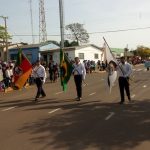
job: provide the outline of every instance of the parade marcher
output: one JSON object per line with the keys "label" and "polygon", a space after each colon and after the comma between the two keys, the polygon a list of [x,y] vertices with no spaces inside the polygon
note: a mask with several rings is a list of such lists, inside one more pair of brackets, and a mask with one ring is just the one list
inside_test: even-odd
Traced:
{"label": "parade marcher", "polygon": [[76,87],[77,92],[77,96],[76,100],[79,101],[81,100],[82,96],[82,81],[85,80],[86,72],[85,66],[81,63],[78,57],[75,57],[75,62],[73,71],[74,79]]}
{"label": "parade marcher", "polygon": [[36,65],[34,69],[33,68],[33,73],[35,78],[35,82],[37,86],[37,93],[35,99],[36,102],[40,96],[41,94],[43,98],[44,97],[46,96],[46,95],[43,89],[43,84],[45,83],[46,79],[46,72],[44,66],[41,65],[40,61],[39,59],[36,63]]}
{"label": "parade marcher", "polygon": [[125,90],[129,101],[131,101],[130,92],[129,85],[130,87],[129,80],[130,76],[132,72],[132,68],[130,64],[126,62],[125,63],[125,58],[123,57],[121,57],[121,61],[118,67],[119,77],[118,82],[119,80],[119,84],[121,99],[120,104],[123,104],[125,100],[124,92],[124,88]]}

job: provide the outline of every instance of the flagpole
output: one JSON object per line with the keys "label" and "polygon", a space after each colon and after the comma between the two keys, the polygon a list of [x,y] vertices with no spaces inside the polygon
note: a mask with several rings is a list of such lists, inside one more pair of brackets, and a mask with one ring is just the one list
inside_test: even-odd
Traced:
{"label": "flagpole", "polygon": [[64,47],[64,22],[63,9],[63,0],[59,0],[59,6],[60,20],[60,26],[61,40],[61,44],[60,48],[63,49]]}
{"label": "flagpole", "polygon": [[104,42],[106,43],[112,55],[112,53],[111,48],[109,46],[105,38],[103,37]]}

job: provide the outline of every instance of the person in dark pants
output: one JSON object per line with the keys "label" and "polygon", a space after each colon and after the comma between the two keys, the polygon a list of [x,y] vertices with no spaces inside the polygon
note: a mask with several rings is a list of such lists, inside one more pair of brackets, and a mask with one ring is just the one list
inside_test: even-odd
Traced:
{"label": "person in dark pants", "polygon": [[124,90],[126,91],[126,95],[127,95],[129,101],[131,101],[130,93],[130,89],[129,86],[130,86],[129,82],[129,78],[132,72],[132,68],[130,64],[126,62],[125,63],[125,58],[123,57],[121,57],[121,62],[118,67],[119,76],[118,80],[119,82],[119,86],[121,99],[122,100],[118,103],[123,104],[125,100],[124,91]]}
{"label": "person in dark pants", "polygon": [[35,78],[35,82],[37,87],[37,93],[35,99],[36,102],[42,94],[42,97],[45,97],[46,95],[43,89],[43,84],[45,83],[46,77],[46,72],[44,66],[41,65],[40,61],[39,59],[36,63],[36,65],[34,69],[33,68],[33,73]]}
{"label": "person in dark pants", "polygon": [[84,64],[80,63],[80,61],[78,57],[76,57],[75,59],[74,70],[73,68],[74,79],[76,87],[77,92],[77,96],[76,100],[79,101],[81,100],[82,96],[82,81],[85,80],[86,72],[86,70]]}
{"label": "person in dark pants", "polygon": [[51,83],[53,82],[54,74],[53,65],[54,67],[54,62],[52,61],[50,61],[49,66],[49,75]]}

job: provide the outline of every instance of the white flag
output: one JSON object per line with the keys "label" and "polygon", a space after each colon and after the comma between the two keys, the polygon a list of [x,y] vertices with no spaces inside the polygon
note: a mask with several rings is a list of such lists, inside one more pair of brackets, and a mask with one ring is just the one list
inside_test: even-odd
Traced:
{"label": "white flag", "polygon": [[110,50],[110,49],[107,44],[105,40],[104,47],[103,46],[104,50],[104,60],[107,65],[106,72],[107,70],[107,85],[109,86],[109,90],[111,94],[111,90],[114,85],[115,82],[117,78],[117,73],[116,69],[117,65],[117,61]]}

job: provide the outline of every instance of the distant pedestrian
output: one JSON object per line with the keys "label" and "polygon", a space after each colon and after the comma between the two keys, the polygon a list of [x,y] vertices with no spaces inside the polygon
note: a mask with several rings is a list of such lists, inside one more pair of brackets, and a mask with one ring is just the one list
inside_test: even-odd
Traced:
{"label": "distant pedestrian", "polygon": [[130,76],[132,73],[132,68],[130,64],[126,62],[125,63],[125,58],[123,57],[121,57],[121,61],[118,67],[119,77],[119,87],[120,89],[121,101],[118,103],[123,104],[125,100],[124,91],[125,90],[129,101],[131,101],[130,92],[130,90],[129,85],[130,87],[129,80]]}
{"label": "distant pedestrian", "polygon": [[50,60],[49,67],[49,76],[51,83],[53,82],[54,78],[54,61]]}
{"label": "distant pedestrian", "polygon": [[81,100],[82,96],[82,81],[85,80],[86,72],[86,70],[84,64],[81,63],[78,57],[75,57],[75,62],[73,71],[74,79],[76,87],[77,92],[77,96],[76,100],[79,101]]}
{"label": "distant pedestrian", "polygon": [[46,95],[43,89],[43,84],[45,83],[46,79],[46,72],[44,66],[41,65],[40,61],[39,59],[36,63],[36,65],[34,69],[33,68],[33,73],[35,78],[35,82],[37,86],[37,93],[35,99],[36,102],[42,94],[42,97],[45,97]]}

